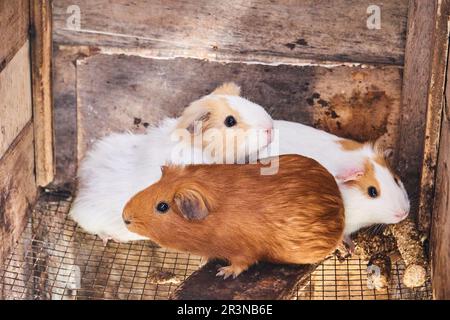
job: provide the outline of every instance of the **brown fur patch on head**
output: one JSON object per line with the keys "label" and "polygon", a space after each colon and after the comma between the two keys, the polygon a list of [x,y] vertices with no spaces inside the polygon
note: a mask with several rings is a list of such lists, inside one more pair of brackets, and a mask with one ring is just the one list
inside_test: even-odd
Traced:
{"label": "brown fur patch on head", "polygon": [[188,129],[194,126],[195,122],[202,121],[202,133],[209,129],[213,128],[225,130],[227,128],[224,123],[226,117],[231,115],[236,119],[237,123],[233,128],[234,129],[238,128],[245,130],[250,127],[244,123],[240,117],[238,112],[231,108],[225,98],[211,97],[207,96],[203,98],[193,102],[184,110],[179,120],[177,127],[179,129]]}
{"label": "brown fur patch on head", "polygon": [[386,150],[379,139],[374,142],[369,143],[373,149],[375,154],[374,158],[373,159],[377,164],[388,169],[393,176],[397,179],[399,179],[396,173],[392,167],[390,162],[388,161]]}
{"label": "brown fur patch on head", "polygon": [[369,197],[368,193],[368,188],[372,186],[376,188],[379,196],[381,193],[379,182],[376,180],[375,175],[375,171],[374,166],[370,161],[368,158],[364,163],[364,174],[360,177],[354,180],[347,181],[346,184],[350,186],[354,186],[358,188],[368,197]]}
{"label": "brown fur patch on head", "polygon": [[338,142],[343,150],[348,151],[354,151],[362,148],[363,146],[364,145],[356,141],[348,139],[340,139]]}
{"label": "brown fur patch on head", "polygon": [[239,96],[240,94],[240,87],[233,82],[227,82],[216,88],[212,93],[213,94],[222,95],[226,95]]}
{"label": "brown fur patch on head", "polygon": [[[223,147],[222,153],[224,157],[233,152],[235,156],[240,144],[244,143],[246,133],[250,126],[244,122],[239,113],[230,107],[226,98],[214,96],[206,96],[192,103],[184,111],[178,121],[177,129],[184,129],[188,130],[192,137],[196,135],[203,134],[202,149],[214,142],[221,142]],[[230,128],[225,125],[225,119],[229,116],[233,116],[237,124]],[[227,140],[227,133],[235,133],[235,138],[234,142],[230,139]],[[212,135],[208,135],[209,129],[215,129],[210,131]],[[235,149],[232,151],[227,149],[227,147]],[[222,138],[222,141],[216,139]]]}

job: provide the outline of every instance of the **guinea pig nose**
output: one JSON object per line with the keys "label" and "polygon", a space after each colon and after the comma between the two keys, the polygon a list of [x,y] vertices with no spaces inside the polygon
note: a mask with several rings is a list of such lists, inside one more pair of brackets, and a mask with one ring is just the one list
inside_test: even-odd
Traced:
{"label": "guinea pig nose", "polygon": [[127,225],[131,224],[131,221],[126,219],[124,219],[124,223]]}
{"label": "guinea pig nose", "polygon": [[395,215],[395,217],[402,220],[408,216],[409,212],[407,211],[399,211],[401,212],[397,212]]}

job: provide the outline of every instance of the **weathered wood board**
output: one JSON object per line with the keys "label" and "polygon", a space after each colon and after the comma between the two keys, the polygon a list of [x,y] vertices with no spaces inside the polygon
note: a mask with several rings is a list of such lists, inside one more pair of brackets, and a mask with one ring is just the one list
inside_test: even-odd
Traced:
{"label": "weathered wood board", "polygon": [[39,1],[31,1],[31,25],[34,31],[31,41],[32,73],[33,107],[35,138],[36,180],[38,185],[45,186],[53,180],[54,172],[53,131],[52,87],[52,13],[50,0],[41,0]]}
{"label": "weathered wood board", "polygon": [[434,27],[435,1],[424,1],[416,0],[410,2],[405,58],[404,79],[402,90],[402,112],[399,124],[402,133],[399,137],[398,146],[405,152],[398,153],[395,161],[400,169],[402,174],[411,176],[410,180],[404,181],[408,191],[416,190],[416,193],[408,193],[412,200],[411,205],[416,211],[419,205],[420,189],[413,187],[420,184],[420,174],[414,175],[414,172],[421,166],[423,158],[425,129],[425,119],[427,110],[428,90],[431,72],[432,41]]}
{"label": "weathered wood board", "polygon": [[[419,204],[418,220],[421,230],[429,233],[431,224],[431,220],[435,187],[436,172],[440,135],[440,131],[444,101],[444,89],[446,81],[446,74],[448,51],[450,5],[450,0],[437,1],[433,17],[434,25],[433,36],[432,40],[428,45],[432,48],[431,58],[429,62],[431,65],[429,82],[427,87],[422,87],[419,93],[427,95],[427,110],[425,119],[425,123],[423,157],[420,182],[421,190]],[[417,78],[406,80],[414,82]],[[422,46],[426,43],[421,43]]]}
{"label": "weathered wood board", "polygon": [[16,139],[0,162],[0,263],[18,239],[26,223],[26,218],[34,204],[37,188],[36,188],[34,172],[34,151],[33,125],[30,121]]}
{"label": "weathered wood board", "polygon": [[260,263],[253,266],[235,279],[230,278],[225,280],[221,277],[216,276],[218,268],[228,264],[214,259],[188,277],[173,293],[170,297],[175,300],[279,300],[292,298],[294,288],[298,285],[306,285],[310,278],[311,273],[316,269],[317,265],[276,265],[265,263]]}
{"label": "weathered wood board", "polygon": [[[433,223],[431,237],[431,244],[432,250],[431,254],[433,282],[433,294],[435,299],[450,299],[450,274],[449,270],[450,260],[450,171],[450,115],[448,112],[444,119],[441,132],[441,140],[439,154],[439,160],[437,169],[437,173],[436,187],[433,216]],[[447,108],[449,107],[447,102]]]}
{"label": "weathered wood board", "polygon": [[143,132],[145,124],[154,124],[166,116],[176,116],[191,102],[208,93],[223,82],[233,80],[242,86],[244,96],[265,107],[274,119],[290,120],[313,125],[340,135],[363,141],[383,137],[388,145],[393,145],[397,139],[398,131],[397,125],[400,109],[401,69],[394,67],[368,69],[344,66],[331,68],[312,66],[290,66],[286,65],[274,66],[250,64],[220,63],[181,58],[165,60],[150,59],[133,56],[117,55],[98,55],[77,61],[77,69],[78,145],[78,158],[81,159],[93,141],[112,132],[122,132],[126,131]]}
{"label": "weathered wood board", "polygon": [[[381,16],[380,29],[369,29],[366,24],[370,14],[369,6],[375,4],[368,0],[359,1],[351,0],[325,1],[308,0],[294,1],[288,0],[248,2],[244,0],[220,1],[191,1],[116,0],[112,2],[108,0],[93,1],[83,0],[54,0],[54,38],[57,43],[113,47],[134,52],[153,52],[157,55],[178,56],[213,59],[219,57],[223,59],[260,60],[278,62],[285,58],[394,64],[402,65],[403,61],[406,31],[408,0],[377,1]],[[76,18],[80,18],[78,26]]]}
{"label": "weathered wood board", "polygon": [[16,0],[12,1],[4,0],[0,2],[0,72],[23,46],[28,37],[29,21],[29,0]]}
{"label": "weathered wood board", "polygon": [[53,51],[53,94],[53,107],[54,127],[55,133],[54,137],[55,159],[56,172],[54,182],[57,185],[63,185],[69,183],[73,183],[73,179],[76,174],[76,134],[77,130],[76,115],[76,60],[80,55],[82,50],[77,48],[62,50],[56,45]]}
{"label": "weathered wood board", "polygon": [[[436,177],[436,182],[431,235],[431,257],[433,292],[434,299],[450,299],[450,274],[449,270],[450,260],[450,167],[450,81],[447,80],[445,92],[444,104],[442,118],[442,125],[440,133],[439,154]],[[450,77],[450,70],[448,67],[450,61],[450,57],[447,57],[447,79]]]}
{"label": "weathered wood board", "polygon": [[31,82],[30,75],[29,42],[27,41],[3,70],[0,74],[0,160],[11,144],[27,123],[31,120],[32,114]]}

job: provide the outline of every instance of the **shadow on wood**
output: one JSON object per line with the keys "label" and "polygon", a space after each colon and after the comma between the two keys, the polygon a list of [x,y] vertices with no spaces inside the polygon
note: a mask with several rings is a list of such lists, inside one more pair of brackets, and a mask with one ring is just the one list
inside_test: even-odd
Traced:
{"label": "shadow on wood", "polygon": [[260,263],[253,266],[235,279],[230,278],[225,280],[221,277],[215,276],[219,268],[228,264],[228,263],[218,260],[214,260],[209,262],[185,280],[171,295],[171,299],[176,300],[257,300],[291,299],[293,290],[297,284],[306,285],[311,273],[316,269],[317,265],[277,265],[266,263]]}

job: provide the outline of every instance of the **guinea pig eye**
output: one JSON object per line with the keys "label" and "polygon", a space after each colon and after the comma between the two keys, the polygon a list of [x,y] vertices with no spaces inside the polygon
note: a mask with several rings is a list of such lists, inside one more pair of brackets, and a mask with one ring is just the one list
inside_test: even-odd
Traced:
{"label": "guinea pig eye", "polygon": [[161,213],[165,213],[169,210],[170,206],[165,202],[162,202],[158,203],[158,204],[156,208],[157,211]]}
{"label": "guinea pig eye", "polygon": [[236,125],[237,123],[236,119],[232,116],[231,115],[227,116],[224,122],[224,124],[228,127],[232,127]]}
{"label": "guinea pig eye", "polygon": [[376,188],[372,186],[371,185],[368,189],[368,195],[373,198],[376,198],[378,196],[378,192]]}

